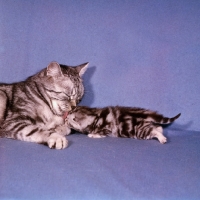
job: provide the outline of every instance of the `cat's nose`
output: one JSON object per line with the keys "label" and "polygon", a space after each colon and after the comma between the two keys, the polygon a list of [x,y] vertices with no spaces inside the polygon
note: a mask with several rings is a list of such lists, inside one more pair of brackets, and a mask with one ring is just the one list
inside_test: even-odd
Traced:
{"label": "cat's nose", "polygon": [[70,105],[71,103],[71,109],[73,110],[76,106],[76,101],[75,100],[71,100]]}
{"label": "cat's nose", "polygon": [[73,111],[76,107],[77,106],[71,106],[71,108]]}

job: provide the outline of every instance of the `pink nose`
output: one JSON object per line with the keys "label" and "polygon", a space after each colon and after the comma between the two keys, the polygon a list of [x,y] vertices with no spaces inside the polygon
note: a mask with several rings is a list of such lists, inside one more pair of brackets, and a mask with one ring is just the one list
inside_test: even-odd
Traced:
{"label": "pink nose", "polygon": [[72,110],[76,107],[76,101],[75,100],[71,100],[70,103]]}

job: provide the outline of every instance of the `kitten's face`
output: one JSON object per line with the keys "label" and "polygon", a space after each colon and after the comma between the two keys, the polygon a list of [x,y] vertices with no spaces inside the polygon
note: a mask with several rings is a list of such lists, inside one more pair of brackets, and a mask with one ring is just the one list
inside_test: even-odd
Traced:
{"label": "kitten's face", "polygon": [[70,113],[67,117],[66,120],[67,125],[68,123],[69,128],[71,128],[75,130],[80,131],[82,132],[86,130],[86,128],[94,122],[94,118],[96,117],[88,115],[83,112],[82,112],[79,110],[76,111],[76,109]]}
{"label": "kitten's face", "polygon": [[56,115],[64,115],[62,114],[69,111],[78,104],[82,97],[84,93],[84,88],[83,86],[81,77],[84,73],[87,67],[88,63],[75,67],[70,67],[62,65],[60,65],[56,62],[52,62],[47,68],[45,72],[44,72],[42,76],[43,84],[46,94],[49,99],[50,105],[52,109]]}

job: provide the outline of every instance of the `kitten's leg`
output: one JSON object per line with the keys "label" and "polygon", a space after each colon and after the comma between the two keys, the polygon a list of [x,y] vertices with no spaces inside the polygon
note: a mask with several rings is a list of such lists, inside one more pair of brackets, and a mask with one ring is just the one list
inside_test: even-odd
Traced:
{"label": "kitten's leg", "polygon": [[157,138],[161,144],[163,144],[167,142],[167,138],[163,135],[163,128],[160,126],[156,126],[158,127],[154,127],[151,133],[151,138]]}
{"label": "kitten's leg", "polygon": [[94,138],[102,138],[107,136],[103,135],[91,133],[87,135],[89,136],[87,137]]}
{"label": "kitten's leg", "polygon": [[97,131],[93,131],[87,135],[89,136],[87,137],[94,138],[103,138],[112,134],[112,131],[108,129],[102,129],[102,130],[95,132]]}
{"label": "kitten's leg", "polygon": [[6,107],[7,101],[7,97],[5,93],[6,92],[4,92],[0,90],[0,124],[4,119],[4,118]]}

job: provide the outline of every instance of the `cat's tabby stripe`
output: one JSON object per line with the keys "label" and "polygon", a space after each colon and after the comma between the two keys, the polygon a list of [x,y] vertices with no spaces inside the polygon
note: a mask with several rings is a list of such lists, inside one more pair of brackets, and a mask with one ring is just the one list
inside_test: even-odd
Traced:
{"label": "cat's tabby stripe", "polygon": [[27,134],[26,133],[26,137],[30,136],[37,132],[38,132],[38,130],[40,129],[36,128],[32,130]]}
{"label": "cat's tabby stripe", "polygon": [[47,67],[36,74],[21,82],[10,84],[0,84],[0,137],[12,138],[31,142],[44,143],[48,144],[51,149],[54,145],[57,149],[61,149],[67,147],[67,142],[65,135],[69,134],[70,130],[64,122],[63,115],[70,111],[81,99],[84,93],[84,89],[81,77],[86,70],[88,63],[73,67],[62,65],[52,61]]}

